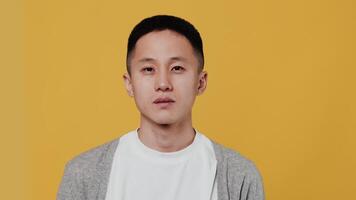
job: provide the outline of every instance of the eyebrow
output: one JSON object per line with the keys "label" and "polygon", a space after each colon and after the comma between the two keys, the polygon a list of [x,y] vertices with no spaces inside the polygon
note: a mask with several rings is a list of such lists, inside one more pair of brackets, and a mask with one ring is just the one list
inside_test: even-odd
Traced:
{"label": "eyebrow", "polygon": [[[177,57],[172,57],[168,60],[173,61],[186,61],[187,59],[183,57],[179,56],[175,56]],[[147,62],[156,61],[156,59],[148,57],[144,57],[146,58],[141,58],[141,59],[137,61],[139,62]]]}

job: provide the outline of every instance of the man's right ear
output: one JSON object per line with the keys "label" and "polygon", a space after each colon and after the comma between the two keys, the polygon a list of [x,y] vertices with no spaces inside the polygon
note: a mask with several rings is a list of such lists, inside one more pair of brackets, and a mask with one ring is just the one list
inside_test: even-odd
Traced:
{"label": "man's right ear", "polygon": [[131,78],[129,74],[126,72],[125,74],[124,72],[123,78],[126,90],[129,96],[132,97],[134,96]]}

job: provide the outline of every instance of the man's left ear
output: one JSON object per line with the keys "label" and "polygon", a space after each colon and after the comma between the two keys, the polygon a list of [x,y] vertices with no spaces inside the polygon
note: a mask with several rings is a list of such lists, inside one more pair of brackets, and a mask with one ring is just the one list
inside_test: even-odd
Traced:
{"label": "man's left ear", "polygon": [[208,75],[206,71],[202,71],[201,73],[200,71],[199,78],[198,88],[197,95],[201,95],[205,90],[207,86],[207,79]]}

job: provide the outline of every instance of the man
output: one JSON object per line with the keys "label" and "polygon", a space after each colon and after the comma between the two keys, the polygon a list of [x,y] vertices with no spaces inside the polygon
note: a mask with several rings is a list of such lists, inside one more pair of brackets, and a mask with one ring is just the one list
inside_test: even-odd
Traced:
{"label": "man", "polygon": [[64,175],[57,194],[57,200],[174,200],[264,200],[263,184],[261,177],[253,162],[236,152],[217,143],[195,129],[192,125],[192,109],[196,96],[203,93],[207,85],[207,72],[203,70],[204,63],[203,44],[199,33],[192,24],[181,18],[165,15],[157,15],[143,20],[134,28],[129,36],[127,54],[127,72],[123,77],[128,95],[134,98],[137,107],[140,112],[140,126],[116,139],[85,152],[75,157],[66,164]]}

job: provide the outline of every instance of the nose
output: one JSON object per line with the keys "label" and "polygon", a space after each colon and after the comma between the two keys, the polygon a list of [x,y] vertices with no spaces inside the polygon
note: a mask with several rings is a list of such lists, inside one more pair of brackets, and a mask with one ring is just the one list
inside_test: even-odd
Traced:
{"label": "nose", "polygon": [[157,74],[155,86],[155,90],[157,91],[161,90],[162,91],[168,91],[172,90],[172,86],[171,84],[169,75],[165,72],[161,72]]}

